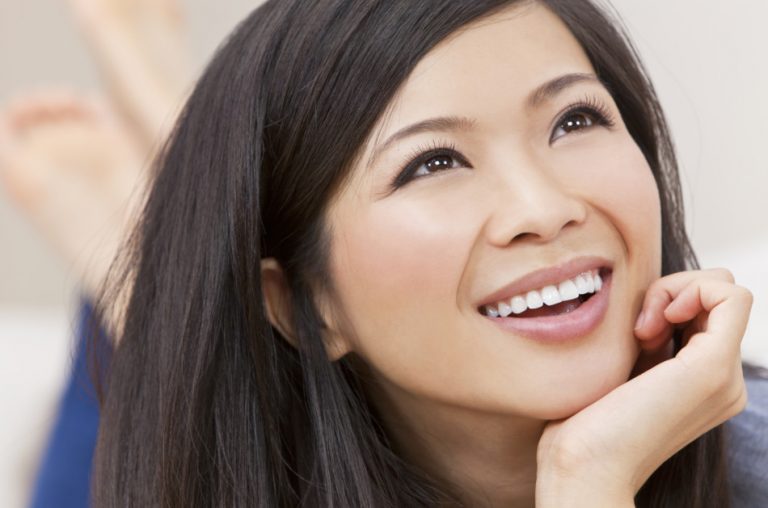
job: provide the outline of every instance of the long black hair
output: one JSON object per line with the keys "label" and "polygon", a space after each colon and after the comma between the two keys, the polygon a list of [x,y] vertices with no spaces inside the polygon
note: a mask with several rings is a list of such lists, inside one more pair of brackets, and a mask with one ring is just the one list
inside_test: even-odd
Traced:
{"label": "long black hair", "polygon": [[[394,453],[347,357],[331,363],[323,346],[322,323],[312,297],[314,288],[331,286],[327,268],[329,245],[325,219],[327,205],[342,186],[372,128],[412,69],[431,48],[461,27],[520,0],[268,0],[243,21],[216,54],[196,86],[158,160],[142,214],[95,310],[99,319],[120,322],[113,330],[117,346],[107,373],[93,479],[94,506],[234,506],[389,507],[436,506],[459,498],[453,486],[427,476]],[[630,132],[652,169],[661,197],[662,274],[698,267],[685,231],[679,179],[672,143],[655,92],[630,42],[611,15],[588,0],[540,0],[564,21],[586,52],[599,78],[607,85]],[[723,507],[729,505],[720,426],[697,439],[661,466],[641,489],[636,500],[640,507]],[[283,269],[290,288],[295,347],[288,344],[265,316],[259,260],[273,256]]]}

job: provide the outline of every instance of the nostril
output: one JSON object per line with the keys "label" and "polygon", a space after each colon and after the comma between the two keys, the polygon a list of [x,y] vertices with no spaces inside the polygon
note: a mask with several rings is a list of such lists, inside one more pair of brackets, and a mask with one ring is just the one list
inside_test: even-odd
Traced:
{"label": "nostril", "polygon": [[525,239],[529,237],[537,236],[533,233],[527,232],[523,233],[521,233],[517,235],[513,238],[513,241],[517,241]]}
{"label": "nostril", "polygon": [[575,219],[572,219],[566,223],[564,227],[566,227],[579,224],[580,221]]}
{"label": "nostril", "polygon": [[560,227],[551,231],[547,231],[543,227],[540,232],[535,232],[529,231],[520,233],[514,236],[512,240],[514,242],[524,241],[529,240],[533,241],[537,239],[544,239],[549,240],[557,236],[558,233],[563,229],[570,226],[577,226],[581,221],[577,219],[571,219]]}

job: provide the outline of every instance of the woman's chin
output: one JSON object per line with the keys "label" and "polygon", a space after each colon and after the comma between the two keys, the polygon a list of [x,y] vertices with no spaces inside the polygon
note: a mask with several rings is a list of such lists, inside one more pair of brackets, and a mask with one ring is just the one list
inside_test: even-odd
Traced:
{"label": "woman's chin", "polygon": [[627,381],[629,374],[628,370],[623,370],[603,374],[602,376],[573,381],[567,384],[549,385],[546,390],[537,390],[528,401],[526,413],[532,418],[544,420],[558,420],[570,417],[598,401],[613,390]]}

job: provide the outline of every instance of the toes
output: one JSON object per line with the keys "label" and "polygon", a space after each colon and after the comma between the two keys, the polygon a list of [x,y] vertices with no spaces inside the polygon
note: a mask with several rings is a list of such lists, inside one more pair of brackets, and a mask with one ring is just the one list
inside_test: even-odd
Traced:
{"label": "toes", "polygon": [[9,103],[2,115],[5,119],[6,135],[14,135],[19,136],[24,135],[26,131],[36,128],[40,125],[55,122],[87,119],[94,116],[95,109],[91,103],[70,90],[53,88],[51,89],[39,90],[16,98]]}

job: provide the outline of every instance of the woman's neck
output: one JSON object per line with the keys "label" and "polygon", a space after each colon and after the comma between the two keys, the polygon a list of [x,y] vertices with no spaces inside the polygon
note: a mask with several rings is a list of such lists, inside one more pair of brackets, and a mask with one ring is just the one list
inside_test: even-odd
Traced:
{"label": "woman's neck", "polygon": [[399,455],[435,478],[454,486],[463,497],[462,501],[469,507],[533,507],[536,481],[536,457],[537,445],[546,422],[504,415],[482,414],[461,408],[415,398],[389,383],[368,383],[366,388]]}

